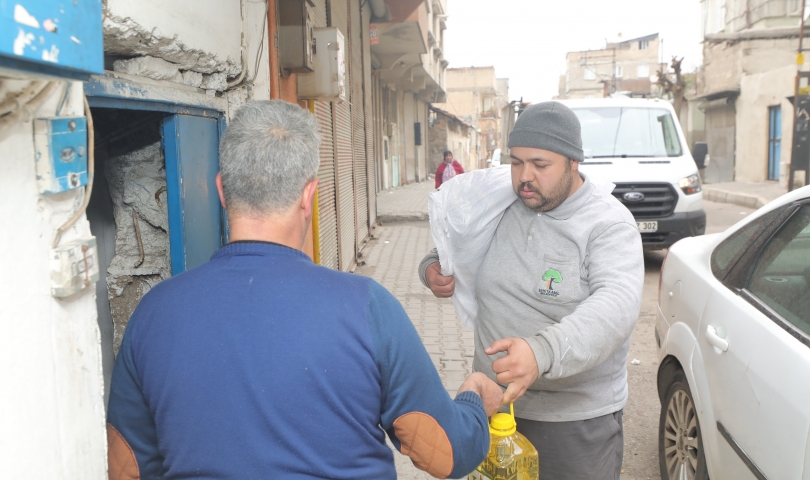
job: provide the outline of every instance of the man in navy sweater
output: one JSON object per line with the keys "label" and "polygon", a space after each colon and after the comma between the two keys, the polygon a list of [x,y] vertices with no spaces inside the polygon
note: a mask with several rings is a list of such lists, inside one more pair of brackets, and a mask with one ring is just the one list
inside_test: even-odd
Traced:
{"label": "man in navy sweater", "polygon": [[373,280],[316,266],[301,252],[317,185],[319,135],[315,118],[299,106],[279,101],[260,101],[241,106],[221,140],[217,186],[222,203],[228,209],[231,242],[216,252],[208,263],[160,283],[146,295],[131,318],[114,368],[108,412],[109,465],[110,479],[157,478],[236,479],[273,478],[396,479],[393,457],[384,435],[418,467],[437,477],[461,477],[476,468],[490,448],[487,416],[498,409],[503,390],[481,373],[470,374],[451,401],[414,327],[396,298]]}

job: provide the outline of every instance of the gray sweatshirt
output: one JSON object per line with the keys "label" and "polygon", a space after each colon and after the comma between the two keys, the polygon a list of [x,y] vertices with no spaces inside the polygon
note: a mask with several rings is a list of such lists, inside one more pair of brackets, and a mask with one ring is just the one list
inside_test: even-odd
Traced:
{"label": "gray sweatshirt", "polygon": [[[546,213],[535,213],[517,199],[506,211],[498,226],[476,282],[479,315],[476,320],[474,369],[495,378],[490,364],[505,353],[488,356],[483,351],[495,340],[511,337],[524,338],[533,350],[540,374],[539,378],[515,404],[515,415],[521,418],[540,421],[573,421],[594,418],[623,409],[628,397],[626,364],[631,334],[639,315],[644,278],[644,266],[641,240],[633,215],[608,192],[594,186],[584,174],[584,184],[558,207]],[[435,249],[420,263],[420,277],[426,286],[425,269],[439,259]]]}

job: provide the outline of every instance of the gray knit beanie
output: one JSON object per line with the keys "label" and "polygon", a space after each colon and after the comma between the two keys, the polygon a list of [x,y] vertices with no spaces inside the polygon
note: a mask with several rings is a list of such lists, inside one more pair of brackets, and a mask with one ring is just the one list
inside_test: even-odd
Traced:
{"label": "gray knit beanie", "polygon": [[561,103],[554,101],[550,101],[531,105],[519,116],[509,136],[508,147],[526,147],[547,150],[560,154],[579,162],[584,161],[584,155],[581,136],[581,126],[579,120],[572,110]]}

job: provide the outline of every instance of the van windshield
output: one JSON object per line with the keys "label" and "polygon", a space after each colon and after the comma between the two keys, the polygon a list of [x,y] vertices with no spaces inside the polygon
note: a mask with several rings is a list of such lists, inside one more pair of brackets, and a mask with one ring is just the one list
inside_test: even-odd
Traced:
{"label": "van windshield", "polygon": [[627,107],[598,107],[596,108],[577,108],[573,110],[581,122],[584,153],[586,158],[629,157],[676,157],[682,155],[682,150],[674,120],[667,109]]}

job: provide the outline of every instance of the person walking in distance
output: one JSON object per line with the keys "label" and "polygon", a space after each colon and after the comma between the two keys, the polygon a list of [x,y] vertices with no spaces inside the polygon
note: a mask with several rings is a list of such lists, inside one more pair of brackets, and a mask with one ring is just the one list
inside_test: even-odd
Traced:
{"label": "person walking in distance", "polygon": [[[626,365],[631,333],[639,316],[644,276],[644,266],[641,239],[632,214],[602,186],[594,185],[578,167],[584,159],[580,124],[574,112],[557,101],[531,105],[519,117],[509,137],[512,186],[518,197],[508,208],[499,223],[476,279],[477,313],[475,320],[474,370],[488,375],[506,388],[504,403],[514,401],[518,429],[539,451],[541,480],[619,480],[623,455],[622,412],[628,397]],[[419,270],[421,280],[438,297],[453,296],[454,278],[442,275],[435,249],[422,260]]]}
{"label": "person walking in distance", "polygon": [[443,161],[437,168],[435,176],[435,186],[438,190],[441,184],[449,180],[458,174],[463,174],[464,170],[461,164],[455,160],[452,151],[446,150],[443,155]]}
{"label": "person walking in distance", "polygon": [[222,137],[216,186],[230,226],[230,242],[212,255],[210,262],[162,282],[146,294],[128,323],[114,369],[108,411],[109,479],[178,479],[183,478],[396,479],[393,455],[385,436],[418,467],[439,478],[468,474],[485,458],[489,447],[487,416],[499,408],[503,393],[500,386],[480,372],[468,376],[452,401],[404,308],[387,290],[371,279],[315,265],[302,251],[318,183],[319,141],[315,116],[296,105],[277,100],[251,102],[239,108]]}

